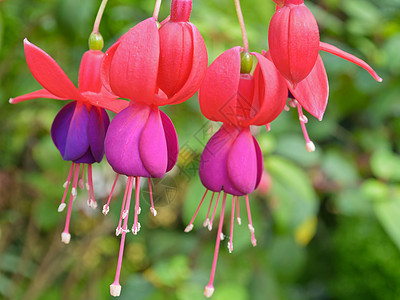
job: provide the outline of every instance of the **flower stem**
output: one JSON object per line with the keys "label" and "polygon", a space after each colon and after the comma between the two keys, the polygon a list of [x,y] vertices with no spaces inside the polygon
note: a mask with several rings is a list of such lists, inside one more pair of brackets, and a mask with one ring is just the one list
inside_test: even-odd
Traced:
{"label": "flower stem", "polygon": [[247,52],[249,52],[249,47],[247,35],[245,26],[243,16],[240,5],[240,1],[238,0],[234,0],[238,19],[241,29],[242,34],[244,51]]}
{"label": "flower stem", "polygon": [[100,22],[106,6],[108,0],[102,0],[102,2],[98,11],[93,28],[92,34],[93,33],[99,33],[99,28]]}
{"label": "flower stem", "polygon": [[153,14],[153,17],[157,22],[158,18],[159,13],[162,0],[156,0],[156,2]]}

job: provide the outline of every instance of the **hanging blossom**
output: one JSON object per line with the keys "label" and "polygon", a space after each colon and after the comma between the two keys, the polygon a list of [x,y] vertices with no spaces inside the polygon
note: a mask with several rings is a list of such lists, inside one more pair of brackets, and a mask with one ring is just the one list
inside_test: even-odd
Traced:
{"label": "hanging blossom", "polygon": [[[117,113],[129,105],[125,100],[116,100],[116,97],[102,87],[100,79],[100,66],[104,53],[98,49],[99,44],[91,43],[92,48],[83,55],[80,66],[79,75],[79,89],[77,89],[57,63],[44,51],[25,39],[24,46],[27,64],[34,78],[42,85],[43,89],[14,98],[9,101],[13,104],[36,98],[48,98],[60,100],[73,100],[62,108],[54,119],[51,129],[51,136],[64,161],[73,161],[66,181],[63,186],[65,189],[61,203],[58,208],[59,213],[63,211],[66,206],[66,200],[70,186],[71,187],[67,216],[64,230],[61,235],[62,242],[68,244],[71,238],[69,228],[73,201],[77,198],[77,187],[86,188],[89,193],[88,205],[93,208],[97,207],[93,188],[92,173],[92,164],[101,161],[104,155],[104,139],[109,123],[109,118],[105,110],[105,108]],[[85,166],[87,170],[87,181],[85,184]]]}
{"label": "hanging blossom", "polygon": [[[230,222],[230,232],[228,246],[229,252],[233,252],[233,232],[235,216],[239,226],[241,221],[239,213],[239,197],[244,196],[246,204],[252,245],[257,246],[251,218],[248,195],[254,191],[260,182],[263,170],[263,157],[257,141],[250,132],[249,125],[263,125],[272,121],[280,114],[286,102],[287,95],[285,82],[271,62],[260,54],[253,52],[249,53],[240,47],[234,47],[220,55],[209,67],[199,92],[200,107],[203,114],[210,120],[224,122],[217,133],[212,136],[205,148],[200,159],[199,170],[200,178],[206,190],[194,215],[185,231],[189,233],[193,228],[193,223],[203,203],[208,192],[212,192],[211,199],[203,226],[211,231],[218,204],[222,202],[216,242],[215,251],[210,279],[204,291],[205,296],[210,297],[214,291],[213,285],[220,243],[224,237],[222,230],[227,199],[228,194],[232,195],[232,206]],[[257,59],[257,65],[253,75],[251,74],[253,57]]]}
{"label": "hanging blossom", "polygon": [[[133,186],[135,183],[134,218],[132,232],[135,236],[141,228],[137,218],[141,210],[139,204],[140,177],[148,177],[151,205],[150,209],[153,215],[157,214],[153,202],[151,188],[151,178],[162,178],[176,163],[179,150],[177,135],[173,124],[167,115],[160,110],[159,106],[181,103],[193,96],[198,89],[205,74],[207,66],[207,53],[203,39],[197,29],[189,20],[192,4],[192,0],[173,0],[171,4],[171,16],[159,25],[156,19],[158,12],[160,1],[156,3],[154,16],[141,22],[127,32],[107,51],[102,64],[102,83],[109,91],[122,98],[130,99],[130,105],[116,116],[111,123],[105,139],[105,151],[108,162],[117,174],[122,174],[128,177],[118,225],[116,229],[116,235],[122,235],[115,280],[110,286],[111,295],[120,296],[121,286],[119,282],[126,233],[128,233],[128,219]],[[103,206],[103,213],[107,215],[116,180],[107,203]]]}
{"label": "hanging blossom", "polygon": [[276,11],[270,22],[268,41],[269,43],[269,51],[262,54],[272,61],[281,74],[286,78],[289,98],[289,106],[285,106],[285,110],[288,111],[290,107],[296,108],[298,112],[299,118],[306,144],[307,151],[311,152],[315,151],[315,146],[309,137],[305,125],[308,121],[302,110],[303,108],[312,115],[321,121],[325,112],[328,101],[329,91],[329,86],[328,79],[322,58],[319,54],[319,50],[327,52],[349,61],[365,69],[376,81],[381,82],[382,80],[372,68],[364,61],[332,45],[320,41],[318,26],[315,18],[308,8],[304,5],[303,0],[273,0],[277,5]]}

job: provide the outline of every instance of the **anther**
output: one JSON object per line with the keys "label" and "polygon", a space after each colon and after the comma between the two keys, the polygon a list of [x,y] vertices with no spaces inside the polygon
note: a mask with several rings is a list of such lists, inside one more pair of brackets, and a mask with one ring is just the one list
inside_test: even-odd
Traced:
{"label": "anther", "polygon": [[209,298],[213,295],[214,291],[214,287],[212,286],[207,285],[204,290],[204,295],[208,298]]}
{"label": "anther", "polygon": [[71,234],[66,232],[62,232],[61,237],[61,241],[66,244],[69,244],[71,239]]}
{"label": "anther", "polygon": [[220,237],[221,240],[224,240],[226,236],[221,232]]}
{"label": "anther", "polygon": [[239,217],[237,217],[237,221],[238,225],[241,225],[241,218]]}
{"label": "anther", "polygon": [[115,232],[116,236],[119,236],[122,232],[122,228],[121,227],[117,227],[116,230],[116,234]]}
{"label": "anther", "polygon": [[61,203],[58,208],[58,212],[61,212],[65,209],[66,205],[65,203]]}
{"label": "anther", "polygon": [[116,284],[114,283],[110,285],[110,294],[115,297],[119,297],[121,293],[121,286],[120,284]]}
{"label": "anther", "polygon": [[103,207],[103,209],[102,213],[105,215],[107,215],[110,209],[108,205],[106,203]]}
{"label": "anther", "polygon": [[67,188],[70,182],[71,181],[66,180],[68,181],[65,181],[64,185],[63,183],[63,187],[64,189]]}
{"label": "anther", "polygon": [[90,187],[88,182],[85,183],[86,189],[87,190],[89,191]]}
{"label": "anther", "polygon": [[254,233],[255,231],[254,227],[250,224],[248,224],[248,228],[251,233]]}
{"label": "anther", "polygon": [[72,196],[75,198],[77,197],[77,190],[74,186],[71,191]]}
{"label": "anther", "polygon": [[157,212],[155,208],[153,207],[151,207],[150,210],[154,217],[155,216],[157,215]]}
{"label": "anther", "polygon": [[303,115],[299,116],[299,118],[300,122],[304,123],[308,123],[308,118],[304,115]]}
{"label": "anther", "polygon": [[138,207],[137,212],[138,216],[141,212],[141,207]]}
{"label": "anther", "polygon": [[194,225],[193,224],[189,224],[185,229],[184,231],[186,232],[186,233],[191,231],[193,229]]}
{"label": "anther", "polygon": [[128,213],[128,211],[126,210],[124,210],[122,215],[122,219],[125,219],[127,217]]}
{"label": "anther", "polygon": [[306,150],[309,152],[314,152],[316,148],[313,142],[311,141],[310,141],[306,143]]}
{"label": "anther", "polygon": [[290,107],[285,104],[284,109],[285,111],[289,111],[290,109]]}
{"label": "anther", "polygon": [[230,240],[228,243],[228,247],[227,245],[229,252],[230,253],[232,253],[233,249],[233,244]]}
{"label": "anther", "polygon": [[288,102],[290,107],[295,108],[297,105],[297,101],[295,100],[289,100]]}
{"label": "anther", "polygon": [[207,219],[203,222],[203,227],[209,227],[207,226],[211,223],[210,222],[209,218],[205,218]]}

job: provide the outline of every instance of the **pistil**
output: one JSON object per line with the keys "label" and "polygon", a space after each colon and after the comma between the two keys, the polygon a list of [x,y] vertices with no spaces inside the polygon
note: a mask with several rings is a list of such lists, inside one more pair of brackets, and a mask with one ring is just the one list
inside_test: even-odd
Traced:
{"label": "pistil", "polygon": [[68,209],[64,231],[62,232],[61,237],[62,242],[66,244],[69,244],[71,237],[69,230],[70,221],[72,209],[72,205],[77,196],[77,189],[79,174],[80,164],[73,164],[74,168],[74,173],[72,186],[69,203],[68,205]]}
{"label": "pistil", "polygon": [[[221,238],[222,234],[222,230],[224,218],[226,199],[227,195],[228,194],[224,193],[222,202],[221,211],[217,236],[214,255],[211,273],[209,282],[205,288],[204,293],[204,294],[207,298],[211,297],[214,291],[214,287],[213,285],[215,274],[218,256]],[[218,199],[220,194],[219,192]]]}

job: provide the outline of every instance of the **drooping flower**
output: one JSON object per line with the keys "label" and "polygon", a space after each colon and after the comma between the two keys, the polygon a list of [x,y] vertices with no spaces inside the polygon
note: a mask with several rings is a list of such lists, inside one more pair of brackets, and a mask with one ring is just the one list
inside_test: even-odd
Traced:
{"label": "drooping flower", "polygon": [[[205,288],[204,294],[209,298],[215,290],[213,284],[220,242],[223,237],[222,230],[227,194],[232,194],[232,206],[230,232],[228,247],[229,251],[233,251],[233,227],[235,216],[235,206],[237,222],[241,223],[239,212],[239,197],[244,196],[246,201],[252,245],[257,245],[251,218],[248,195],[256,189],[260,181],[263,169],[263,157],[257,141],[252,135],[249,128],[250,125],[263,125],[271,122],[280,114],[286,102],[287,94],[285,81],[270,61],[258,53],[249,53],[237,46],[220,55],[209,67],[199,92],[200,107],[203,113],[208,119],[224,123],[218,132],[209,140],[200,159],[199,172],[202,183],[206,187],[206,191],[193,217],[185,231],[189,233],[193,228],[193,223],[202,204],[209,190],[213,192],[205,221],[202,225],[211,230],[217,207],[223,191],[221,211],[214,257],[210,279],[208,284]],[[251,74],[253,57],[257,58],[257,65],[253,75]],[[210,213],[215,194],[218,193],[213,212],[210,219]]]}
{"label": "drooping flower", "polygon": [[[159,27],[155,17],[149,18],[136,25],[125,34],[107,51],[102,64],[102,80],[105,87],[119,97],[130,99],[130,105],[116,116],[111,123],[105,139],[105,152],[108,161],[116,173],[128,176],[119,222],[116,231],[116,235],[122,235],[116,274],[114,282],[110,286],[110,293],[114,296],[119,296],[121,291],[119,280],[126,233],[130,231],[127,226],[133,183],[135,179],[135,200],[134,219],[132,232],[135,236],[141,228],[137,218],[140,212],[139,199],[140,177],[148,177],[151,203],[150,211],[156,216],[156,211],[152,200],[151,187],[151,178],[162,178],[176,163],[179,150],[177,134],[171,121],[166,114],[159,110],[159,106],[170,104],[177,104],[187,100],[197,91],[205,74],[207,66],[207,54],[204,42],[196,27],[189,22],[192,0],[173,0],[171,4],[171,17]],[[112,195],[112,190],[109,199],[103,208],[103,213],[107,214],[109,210],[109,205]]]}
{"label": "drooping flower", "polygon": [[[303,113],[303,108],[321,122],[327,106],[329,93],[329,84],[327,75],[323,61],[320,55],[318,54],[317,59],[311,71],[306,78],[294,85],[287,79],[288,96],[290,98],[288,106],[285,106],[285,110],[289,110],[289,107],[297,108],[300,123],[306,143],[306,148],[309,153],[315,151],[315,145],[310,139],[305,126],[309,119]],[[377,74],[366,62],[327,43],[320,42],[319,49],[338,56],[359,66],[366,70],[373,78],[379,82],[383,81]],[[267,52],[263,51],[263,55],[275,63],[272,57],[272,52],[271,49]],[[278,65],[275,66],[279,69]]]}
{"label": "drooping flower", "polygon": [[[24,46],[27,64],[34,78],[42,85],[43,89],[14,98],[9,101],[13,104],[36,98],[48,98],[60,100],[73,100],[62,108],[54,119],[51,130],[51,136],[63,159],[72,163],[67,179],[64,185],[65,190],[58,212],[63,211],[66,206],[65,202],[71,183],[72,185],[65,227],[61,235],[62,242],[68,244],[71,237],[69,227],[73,202],[76,198],[78,184],[82,189],[85,185],[89,192],[88,205],[94,208],[97,206],[94,195],[92,177],[92,163],[101,161],[104,155],[104,139],[109,123],[109,117],[104,109],[108,109],[116,113],[126,107],[128,103],[122,100],[116,100],[115,96],[102,88],[100,77],[100,66],[104,53],[99,50],[90,50],[85,53],[82,58],[79,73],[79,89],[77,89],[57,63],[44,51],[25,39]],[[86,165],[88,181],[84,184],[85,172]]]}
{"label": "drooping flower", "polygon": [[304,0],[273,0],[277,5],[277,9],[271,20],[269,27],[268,39],[270,55],[272,60],[279,71],[288,81],[292,87],[292,89],[296,89],[297,85],[309,75],[318,61],[318,56],[319,50],[323,50],[348,60],[364,68],[379,82],[382,80],[371,67],[361,60],[331,45],[320,42],[319,32],[317,23],[312,13],[304,4]]}

